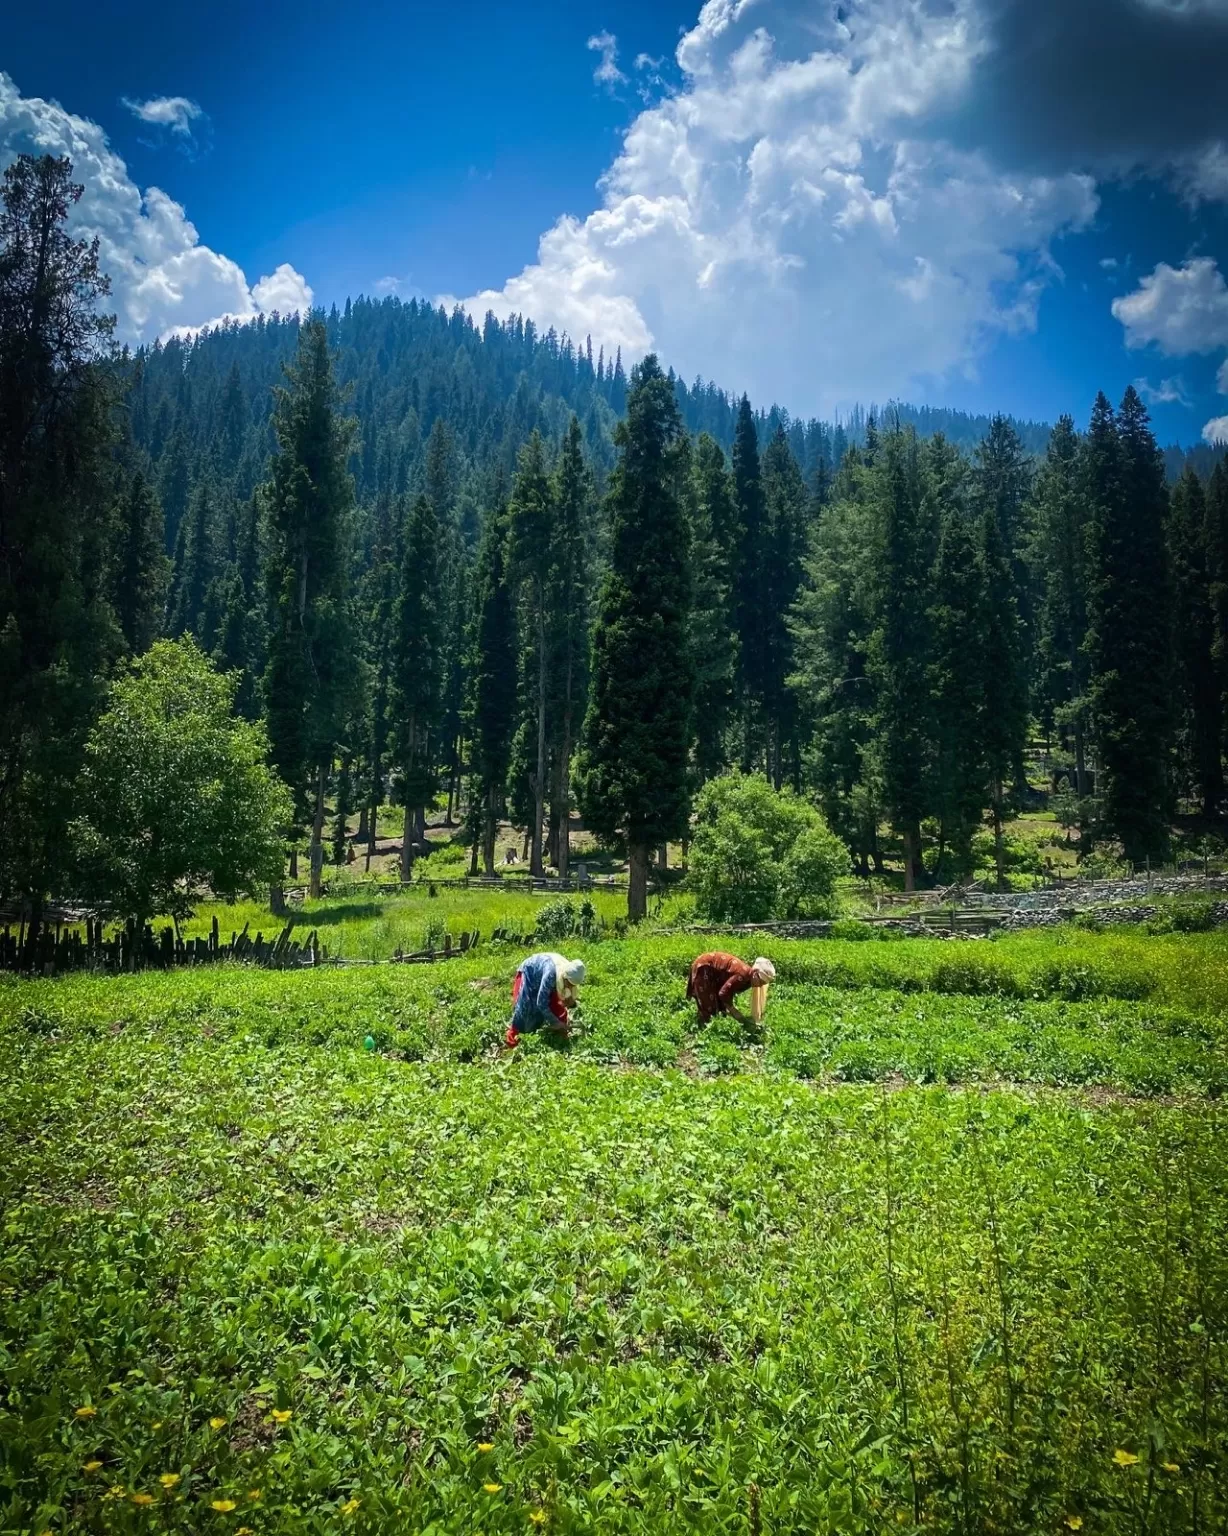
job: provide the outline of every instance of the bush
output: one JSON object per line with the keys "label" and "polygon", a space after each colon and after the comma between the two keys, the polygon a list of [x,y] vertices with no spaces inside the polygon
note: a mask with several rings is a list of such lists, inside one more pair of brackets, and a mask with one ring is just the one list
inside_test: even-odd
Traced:
{"label": "bush", "polygon": [[832,926],[829,938],[856,941],[866,941],[876,939],[880,932],[872,925],[857,919],[838,919]]}
{"label": "bush", "polygon": [[1175,932],[1189,933],[1210,931],[1217,923],[1216,903],[1211,900],[1182,901],[1175,903],[1146,925],[1149,934],[1158,935]]}
{"label": "bush", "polygon": [[578,903],[562,899],[545,904],[537,914],[534,931],[535,940],[542,942],[555,942],[571,937],[590,939],[596,937],[601,925],[593,902],[586,898]]}
{"label": "bush", "polygon": [[737,774],[709,781],[696,800],[696,827],[691,849],[688,883],[700,915],[715,921],[758,922],[775,918],[820,918],[834,915],[837,908],[836,881],[850,869],[848,852],[814,807],[790,791],[775,791],[764,776]]}

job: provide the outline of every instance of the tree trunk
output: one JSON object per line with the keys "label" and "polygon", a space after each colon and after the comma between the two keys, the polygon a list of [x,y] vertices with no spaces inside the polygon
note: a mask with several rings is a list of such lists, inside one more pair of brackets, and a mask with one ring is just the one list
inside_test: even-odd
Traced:
{"label": "tree trunk", "polygon": [[681,850],[680,865],[681,871],[685,874],[688,868],[689,846],[689,838],[684,836],[681,841]]}
{"label": "tree trunk", "polygon": [[377,835],[378,804],[373,800],[369,810],[369,814],[366,837],[367,847],[365,868],[369,872],[371,863],[376,851]]}
{"label": "tree trunk", "polygon": [[298,876],[298,851],[296,846],[290,849],[289,862],[289,874],[292,879],[297,880]]}
{"label": "tree trunk", "polygon": [[407,738],[409,747],[405,769],[406,797],[404,811],[404,826],[400,858],[400,880],[406,884],[412,877],[414,820],[414,809],[409,800],[410,788],[416,767],[417,744],[416,739],[416,722],[411,714],[408,726]]}
{"label": "tree trunk", "polygon": [[279,883],[270,885],[270,895],[269,902],[271,914],[276,917],[284,917],[287,911],[283,884]]}
{"label": "tree trunk", "polygon": [[630,844],[629,849],[629,889],[628,916],[631,922],[639,922],[647,916],[647,882],[649,862],[649,850],[647,844]]}
{"label": "tree trunk", "polygon": [[544,609],[540,598],[538,604],[538,652],[537,745],[534,817],[530,845],[531,860],[530,871],[533,877],[542,877],[544,873],[542,854],[542,836],[545,796],[546,734],[546,667]]}
{"label": "tree trunk", "polygon": [[915,829],[911,826],[905,830],[903,835],[904,851],[904,861],[905,893],[911,893],[915,891],[916,858],[918,838]]}
{"label": "tree trunk", "polygon": [[323,860],[323,850],[324,802],[327,766],[323,759],[318,766],[315,806],[310,849],[310,878],[309,893],[312,899],[318,899],[321,892],[321,879]]}
{"label": "tree trunk", "polygon": [[665,871],[668,867],[668,845],[663,843],[658,847],[657,854],[657,868]]}
{"label": "tree trunk", "polygon": [[482,852],[484,869],[487,876],[492,878],[495,874],[495,849],[497,834],[497,792],[493,784],[488,788],[483,823]]}
{"label": "tree trunk", "polygon": [[1081,799],[1087,795],[1086,780],[1086,768],[1084,734],[1081,714],[1076,713],[1074,721],[1074,732],[1076,779],[1076,793]]}
{"label": "tree trunk", "polygon": [[360,844],[367,842],[369,834],[368,830],[370,813],[369,807],[364,804],[360,809],[358,826],[355,836],[356,841]]}
{"label": "tree trunk", "polygon": [[557,866],[560,877],[566,878],[569,872],[570,854],[570,760],[572,748],[572,705],[571,694],[573,674],[573,664],[569,646],[565,683],[563,732],[560,752],[559,807],[560,835],[557,856]]}
{"label": "tree trunk", "polygon": [[1001,799],[1000,786],[995,786],[992,801],[992,806],[995,846],[996,888],[1000,891],[1005,889],[1004,851],[1001,812]]}

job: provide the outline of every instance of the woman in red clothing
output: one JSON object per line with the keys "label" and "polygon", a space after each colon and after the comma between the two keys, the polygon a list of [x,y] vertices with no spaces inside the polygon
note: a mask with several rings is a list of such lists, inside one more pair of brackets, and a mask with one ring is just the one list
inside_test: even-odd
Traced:
{"label": "woman in red clothing", "polygon": [[686,996],[696,1002],[701,1023],[707,1024],[715,1014],[730,1014],[748,1026],[752,1022],[733,1005],[734,997],[755,987],[763,986],[775,979],[775,968],[769,960],[760,956],[751,965],[726,952],[710,952],[700,956],[691,965]]}

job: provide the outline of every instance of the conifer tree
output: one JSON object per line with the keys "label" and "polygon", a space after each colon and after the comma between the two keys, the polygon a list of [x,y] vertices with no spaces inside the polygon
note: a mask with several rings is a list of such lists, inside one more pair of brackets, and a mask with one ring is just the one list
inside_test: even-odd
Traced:
{"label": "conifer tree", "polygon": [[737,668],[737,621],[733,580],[737,557],[738,520],[729,471],[722,448],[708,433],[701,433],[692,456],[689,499],[692,584],[690,633],[695,681],[694,733],[695,775],[698,788],[727,767],[727,739],[732,716]]}
{"label": "conifer tree", "polygon": [[202,479],[193,487],[186,512],[180,524],[176,545],[166,633],[174,639],[190,633],[200,638],[202,634],[207,592],[217,573],[214,545],[215,517],[210,481]]}
{"label": "conifer tree", "polygon": [[475,573],[475,617],[470,665],[474,787],[472,813],[479,822],[483,866],[488,877],[495,874],[495,845],[498,823],[504,804],[516,710],[517,635],[512,590],[508,578],[508,549],[511,522],[501,484],[483,528]]}
{"label": "conifer tree", "polygon": [[912,892],[921,869],[921,822],[928,812],[929,752],[931,733],[928,680],[927,576],[933,561],[933,541],[923,519],[920,450],[914,431],[897,429],[884,434],[877,449],[872,483],[880,532],[881,610],[872,648],[878,676],[877,754],[881,769],[885,810],[903,838],[905,889]]}
{"label": "conifer tree", "polygon": [[764,758],[763,709],[768,690],[768,625],[763,589],[767,519],[755,420],[748,398],[744,395],[739,407],[732,454],[734,497],[738,518],[738,553],[734,589],[736,606],[740,667],[739,687],[742,733],[742,770],[749,771]]}
{"label": "conifer tree", "polygon": [[1214,656],[1215,626],[1211,592],[1208,507],[1202,484],[1196,472],[1188,466],[1171,495],[1168,538],[1173,584],[1173,629],[1179,686],[1181,730],[1186,750],[1183,756],[1200,797],[1204,816],[1214,816],[1225,789],[1221,755],[1223,730],[1222,701]]}
{"label": "conifer tree", "polygon": [[1206,542],[1208,573],[1208,593],[1212,627],[1212,658],[1216,675],[1224,733],[1221,740],[1222,751],[1228,755],[1228,461],[1221,459],[1215,466],[1209,479],[1206,495]]}
{"label": "conifer tree", "polygon": [[553,494],[555,530],[551,545],[547,600],[556,764],[554,791],[552,795],[552,820],[557,828],[556,866],[561,877],[567,875],[569,864],[572,759],[586,700],[588,663],[588,588],[587,529],[592,480],[582,450],[582,434],[577,416],[571,416],[554,477]]}
{"label": "conifer tree", "polygon": [[547,606],[556,518],[553,488],[546,464],[544,446],[539,432],[535,428],[518,457],[510,504],[511,556],[515,577],[523,592],[523,646],[526,661],[524,697],[525,744],[530,750],[532,817],[529,827],[530,870],[534,876],[543,876],[543,828],[546,792],[547,709],[550,656],[547,630]]}
{"label": "conifer tree", "polygon": [[764,557],[762,564],[760,600],[764,627],[764,697],[767,775],[778,790],[783,783],[787,764],[796,789],[801,772],[796,711],[787,680],[793,669],[792,642],[787,619],[801,582],[801,563],[805,539],[807,494],[802,476],[782,425],[778,425],[762,460],[765,518]]}
{"label": "conifer tree", "polygon": [[356,668],[350,613],[350,530],[354,491],[347,465],[354,425],[340,416],[326,329],[315,319],[302,326],[295,362],[286,368],[288,385],[277,392],[274,427],[278,448],[265,494],[268,511],[267,583],[272,619],[264,687],[273,760],[294,795],[300,819],[311,818],[311,893],[319,894],[323,857],[324,796],[336,746],[350,711]]}
{"label": "conifer tree", "polygon": [[938,527],[938,543],[932,583],[933,601],[930,611],[934,729],[933,794],[942,848],[948,849],[956,872],[963,876],[972,868],[972,839],[985,804],[987,772],[983,733],[986,704],[982,650],[982,625],[985,615],[985,575],[976,528],[968,504],[968,465],[961,455],[938,434],[925,450],[927,517]]}
{"label": "conifer tree", "polygon": [[1036,479],[1031,517],[1034,527],[1034,585],[1039,591],[1035,656],[1038,676],[1034,693],[1043,725],[1069,735],[1073,749],[1076,793],[1081,799],[1088,794],[1087,759],[1087,597],[1089,538],[1089,501],[1080,482],[1080,442],[1070,416],[1064,415],[1053,429],[1043,464]]}
{"label": "conifer tree", "polygon": [[1170,800],[1168,773],[1171,732],[1169,616],[1163,528],[1167,504],[1163,467],[1141,400],[1131,385],[1116,417],[1102,393],[1097,399],[1086,440],[1084,475],[1093,518],[1089,592],[1091,687],[1100,773],[1099,789],[1104,827],[1121,840],[1126,857],[1135,865],[1163,855],[1168,840],[1167,821]]}
{"label": "conifer tree", "polygon": [[1003,824],[1012,783],[1022,780],[1028,718],[1026,680],[1023,659],[1023,639],[1016,598],[1017,588],[1000,518],[992,503],[985,504],[981,516],[979,558],[981,563],[984,605],[980,616],[979,651],[983,682],[983,694],[981,743],[988,780],[989,802],[993,820],[997,882],[1000,889],[1005,887]]}
{"label": "conifer tree", "polygon": [[127,487],[120,506],[117,559],[112,604],[129,651],[135,656],[143,655],[161,634],[170,569],[164,550],[164,533],[161,507],[153,488],[142,471],[137,469]]}
{"label": "conifer tree", "polygon": [[440,612],[438,584],[439,525],[433,503],[422,493],[413,502],[406,524],[391,653],[392,699],[401,769],[405,819],[400,868],[402,881],[411,878],[415,846],[425,838],[425,807],[436,791],[434,752],[441,707],[443,618]]}
{"label": "conifer tree", "polygon": [[592,685],[583,731],[579,781],[587,822],[600,836],[620,836],[626,844],[630,865],[629,916],[637,921],[646,915],[649,850],[685,833],[688,813],[688,753],[692,676],[687,636],[690,583],[685,515],[677,490],[676,446],[682,427],[674,392],[653,354],[633,371],[626,416],[615,434],[620,456],[609,481],[608,508],[611,525],[611,560],[600,595],[594,637]]}

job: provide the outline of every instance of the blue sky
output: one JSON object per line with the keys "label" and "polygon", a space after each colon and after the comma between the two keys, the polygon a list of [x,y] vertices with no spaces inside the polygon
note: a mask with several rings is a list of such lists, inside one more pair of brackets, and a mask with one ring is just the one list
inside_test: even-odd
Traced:
{"label": "blue sky", "polygon": [[543,0],[522,4],[159,7],[132,0],[102,8],[74,3],[19,15],[0,44],[0,163],[33,146],[71,150],[87,189],[77,220],[102,235],[124,333],[135,341],[218,318],[380,291],[423,295],[525,314],[635,355],[653,345],[668,364],[805,414],[888,397],[1051,419],[1065,409],[1084,420],[1093,395],[1145,379],[1160,438],[1192,443],[1228,411],[1228,107],[1228,0],[823,0]]}

